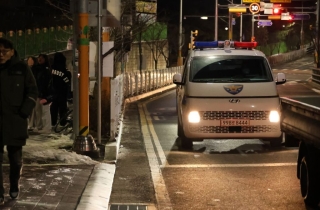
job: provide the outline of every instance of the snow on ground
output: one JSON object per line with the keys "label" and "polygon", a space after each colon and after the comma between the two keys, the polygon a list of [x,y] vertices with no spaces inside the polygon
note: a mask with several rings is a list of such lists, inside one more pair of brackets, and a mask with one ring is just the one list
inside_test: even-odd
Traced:
{"label": "snow on ground", "polygon": [[[97,164],[98,162],[94,160],[87,156],[78,154],[72,150],[73,140],[68,136],[64,135],[47,133],[47,134],[43,133],[43,134],[30,135],[28,140],[26,146],[23,147],[23,159],[25,164],[70,164]],[[7,155],[8,154],[4,154],[4,163],[8,163]]]}

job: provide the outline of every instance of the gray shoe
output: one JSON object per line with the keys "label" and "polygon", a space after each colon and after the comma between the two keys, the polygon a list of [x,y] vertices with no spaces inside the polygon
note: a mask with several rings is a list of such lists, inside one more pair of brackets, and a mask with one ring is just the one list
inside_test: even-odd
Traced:
{"label": "gray shoe", "polygon": [[15,188],[10,188],[9,194],[12,199],[16,199],[19,195],[19,191],[20,191],[18,186],[18,188],[14,187]]}

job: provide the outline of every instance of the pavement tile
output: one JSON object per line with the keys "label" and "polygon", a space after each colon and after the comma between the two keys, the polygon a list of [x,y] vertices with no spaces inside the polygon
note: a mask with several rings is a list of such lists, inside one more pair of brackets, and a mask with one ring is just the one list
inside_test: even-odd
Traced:
{"label": "pavement tile", "polygon": [[5,195],[6,200],[4,205],[0,207],[2,209],[21,210],[19,209],[28,210],[54,209],[69,210],[76,209],[77,206],[94,167],[94,165],[73,165],[69,166],[53,165],[44,166],[40,165],[29,165],[23,167],[21,179],[20,183],[21,187],[21,192],[19,198],[15,200],[11,199],[8,194],[9,186],[9,180],[8,176],[9,172],[9,166],[3,166],[4,174],[4,186],[7,192]]}

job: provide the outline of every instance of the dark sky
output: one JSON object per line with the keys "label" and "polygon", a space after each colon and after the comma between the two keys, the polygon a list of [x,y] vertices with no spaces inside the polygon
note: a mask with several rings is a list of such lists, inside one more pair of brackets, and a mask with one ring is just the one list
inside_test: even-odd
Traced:
{"label": "dark sky", "polygon": [[[183,2],[183,16],[186,15],[194,15],[205,16],[214,15],[215,7],[215,2],[218,0],[182,0]],[[158,7],[158,11],[162,11],[164,12],[159,14],[165,14],[169,17],[174,19],[179,20],[180,8],[180,0],[159,0],[157,1]],[[287,7],[301,7],[302,5],[302,1],[292,0],[292,2],[290,3],[282,4],[282,6]],[[318,0],[305,0],[303,4],[303,6],[315,6],[315,2]],[[220,0],[218,1],[220,5],[224,5],[228,4],[229,1],[225,0]],[[227,12],[227,9],[225,9],[219,8],[219,14],[224,13],[222,12]],[[242,0],[233,0],[234,4],[240,4]],[[297,9],[290,8],[287,10],[292,11],[297,11]]]}

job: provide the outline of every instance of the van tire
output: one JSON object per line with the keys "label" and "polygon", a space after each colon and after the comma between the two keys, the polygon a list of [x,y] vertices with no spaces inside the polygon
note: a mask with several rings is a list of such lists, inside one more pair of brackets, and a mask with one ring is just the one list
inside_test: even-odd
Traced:
{"label": "van tire", "polygon": [[180,137],[180,143],[181,149],[192,149],[193,147],[193,141],[191,139],[184,137]]}
{"label": "van tire", "polygon": [[183,129],[181,124],[180,123],[179,118],[178,120],[177,133],[178,137],[183,137],[184,135]]}
{"label": "van tire", "polygon": [[319,164],[317,164],[314,158],[315,158],[320,155],[315,154],[311,154],[314,152],[309,149],[308,153],[305,153],[305,154],[300,163],[300,182],[301,194],[304,199],[304,201],[307,206],[314,207],[318,206],[318,205],[320,201],[320,182],[319,177],[320,175]]}
{"label": "van tire", "polygon": [[286,147],[298,147],[299,145],[299,141],[300,143],[299,139],[296,138],[292,135],[285,133],[284,132],[285,146]]}
{"label": "van tire", "polygon": [[283,134],[281,134],[281,136],[277,138],[275,138],[269,139],[270,145],[272,148],[277,148],[282,146],[283,138]]}
{"label": "van tire", "polygon": [[177,133],[180,140],[180,145],[179,145],[181,149],[192,149],[193,145],[193,141],[185,136],[184,133],[183,128],[180,122],[179,117],[178,120],[178,124]]}

